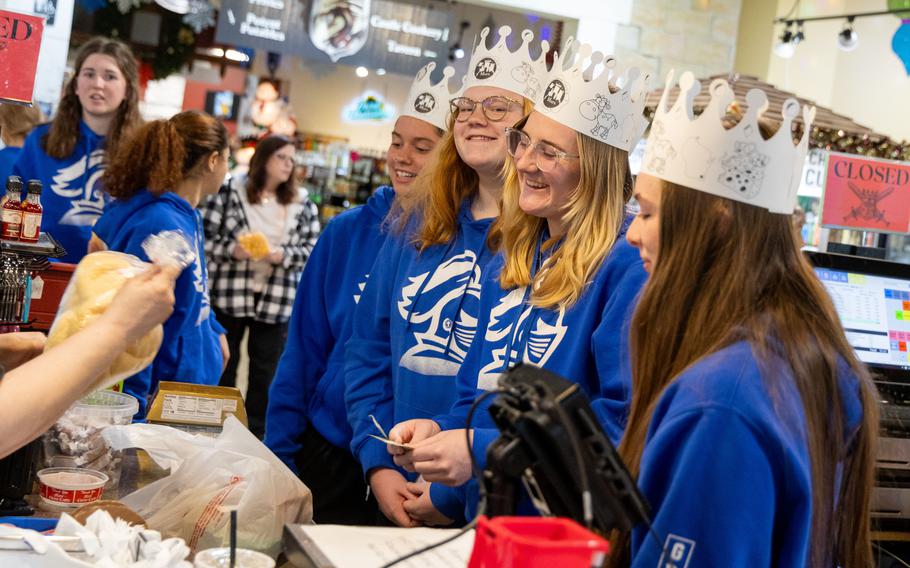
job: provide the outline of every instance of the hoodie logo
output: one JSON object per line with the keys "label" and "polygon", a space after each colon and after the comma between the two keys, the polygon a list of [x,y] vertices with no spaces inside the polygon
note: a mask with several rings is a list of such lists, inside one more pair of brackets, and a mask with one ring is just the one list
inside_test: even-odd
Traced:
{"label": "hoodie logo", "polygon": [[201,295],[202,300],[199,313],[196,324],[196,328],[209,318],[211,310],[206,271],[203,270],[202,262],[200,260],[204,254],[200,237],[200,231],[195,235],[196,257],[193,262],[193,283],[196,292]]}
{"label": "hoodie logo", "polygon": [[[564,322],[565,308],[561,308],[557,311],[547,310],[539,310],[535,312],[536,319],[528,326],[528,319],[532,314],[533,306],[524,305],[525,286],[509,292],[490,313],[490,317],[484,338],[485,342],[492,347],[489,351],[492,360],[482,367],[478,376],[477,389],[490,390],[497,388],[499,375],[517,362],[519,356],[521,361],[543,367],[560,345],[568,329]],[[525,346],[521,354],[513,351],[523,345]],[[529,338],[525,339],[525,333],[529,333]],[[544,320],[555,320],[550,323]]]}
{"label": "hoodie logo", "polygon": [[60,169],[51,179],[51,190],[56,194],[70,201],[70,209],[61,217],[60,224],[79,226],[92,226],[104,210],[105,202],[104,195],[100,186],[100,180],[104,172],[104,151],[98,148],[85,157],[66,167]]}
{"label": "hoodie logo", "polygon": [[[415,277],[409,277],[407,284],[403,287],[398,305],[399,314],[408,324],[408,333],[413,335],[414,345],[408,349],[400,359],[400,366],[425,375],[455,376],[476,334],[477,320],[476,316],[480,294],[481,269],[477,264],[474,251],[466,251],[447,260],[432,273],[427,272]],[[455,322],[446,314],[458,309]],[[423,310],[417,309],[418,298],[423,306],[430,305],[429,309]]]}

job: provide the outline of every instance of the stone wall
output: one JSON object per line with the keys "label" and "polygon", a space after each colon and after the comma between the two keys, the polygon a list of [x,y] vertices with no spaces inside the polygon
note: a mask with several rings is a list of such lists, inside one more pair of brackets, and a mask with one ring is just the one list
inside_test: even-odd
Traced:
{"label": "stone wall", "polygon": [[729,72],[733,69],[740,12],[742,0],[634,0],[629,23],[618,27],[616,39],[616,53],[622,65],[633,64],[639,65],[657,75],[655,81],[662,82],[669,69],[690,70],[700,77]]}

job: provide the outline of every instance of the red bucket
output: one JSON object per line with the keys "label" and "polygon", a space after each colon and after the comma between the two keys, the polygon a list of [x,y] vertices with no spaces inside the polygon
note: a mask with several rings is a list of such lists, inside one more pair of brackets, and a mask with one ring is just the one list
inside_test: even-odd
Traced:
{"label": "red bucket", "polygon": [[569,519],[561,518],[515,517],[496,517],[492,519],[481,517],[477,527],[474,546],[468,568],[589,568],[602,565],[609,551],[609,542]]}

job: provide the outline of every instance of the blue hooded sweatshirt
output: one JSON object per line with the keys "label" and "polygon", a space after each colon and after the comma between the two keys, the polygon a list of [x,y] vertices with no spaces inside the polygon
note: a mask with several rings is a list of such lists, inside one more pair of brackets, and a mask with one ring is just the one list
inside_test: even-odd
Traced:
{"label": "blue hooded sweatshirt", "polygon": [[481,279],[493,254],[486,245],[487,233],[493,219],[473,220],[467,199],[459,211],[457,235],[448,243],[432,246],[421,252],[410,241],[409,233],[389,236],[379,253],[367,284],[355,312],[351,337],[346,346],[345,377],[345,401],[353,434],[351,450],[360,463],[365,474],[375,467],[396,468],[385,446],[368,435],[378,433],[370,416],[374,416],[386,431],[399,422],[415,418],[430,418],[449,409],[455,398],[455,377],[472,342],[476,329]]}
{"label": "blue hooded sweatshirt", "polygon": [[176,381],[217,386],[222,370],[222,357],[219,336],[225,332],[211,313],[204,250],[204,236],[199,213],[186,200],[172,192],[166,192],[157,197],[144,188],[127,200],[114,200],[95,225],[94,232],[105,243],[109,250],[131,254],[147,262],[148,258],[141,245],[151,235],[170,230],[182,231],[196,250],[196,260],[185,269],[176,282],[174,312],[164,324],[164,335],[161,347],[152,364],[143,371],[125,380],[124,391],[136,397],[140,403],[138,418],[144,418],[146,411],[147,397],[154,392],[159,381]]}
{"label": "blue hooded sweatshirt", "polygon": [[8,146],[0,149],[0,193],[5,190],[8,177],[13,174],[13,168],[22,150],[20,147]]}
{"label": "blue hooded sweatshirt", "polygon": [[266,418],[265,444],[293,471],[297,472],[295,456],[303,449],[299,439],[308,426],[316,429],[322,436],[336,447],[349,448],[352,435],[344,403],[344,370],[345,343],[350,336],[354,311],[377,255],[385,239],[382,224],[394,200],[394,190],[388,186],[377,189],[364,206],[355,208],[340,214],[327,225],[308,260],[300,281],[289,326],[287,341],[269,392],[269,402]]}
{"label": "blue hooded sweatshirt", "polygon": [[105,166],[104,137],[93,132],[83,121],[79,122],[79,133],[74,152],[69,156],[59,160],[48,156],[42,146],[42,140],[48,133],[51,124],[40,125],[27,137],[23,148],[13,168],[13,173],[20,176],[26,184],[29,179],[39,179],[43,186],[41,200],[43,208],[42,231],[49,233],[66,249],[67,254],[59,260],[63,262],[76,263],[86,255],[92,227],[111,198],[102,190],[100,182]]}
{"label": "blue hooded sweatshirt", "polygon": [[[609,438],[616,445],[623,433],[631,396],[631,372],[628,343],[629,323],[640,291],[647,278],[638,251],[624,240],[630,217],[625,223],[613,246],[580,298],[570,308],[550,309],[530,305],[528,286],[504,291],[498,281],[505,257],[500,253],[489,266],[483,282],[478,330],[485,330],[474,342],[457,377],[458,399],[450,411],[434,418],[443,430],[466,428],[467,413],[479,394],[498,388],[497,380],[502,373],[519,362],[530,363],[578,383],[590,399],[592,407]],[[476,483],[470,483],[454,488],[435,483],[431,485],[431,499],[438,510],[450,518],[472,518],[477,504]],[[485,467],[487,447],[500,435],[487,410],[493,398],[482,402],[472,417],[474,453],[481,468]],[[548,236],[543,235],[538,247]]]}
{"label": "blue hooded sweatshirt", "polygon": [[[661,543],[642,524],[632,531],[632,567],[728,566],[733,567],[808,566],[812,516],[812,484],[805,419],[800,397],[785,363],[774,369],[773,396],[750,344],[742,340],[702,359],[680,374],[664,391],[653,413],[641,462],[639,485],[652,509],[654,529]],[[863,415],[857,379],[844,362],[840,372],[840,388],[846,427],[845,449],[851,443]]]}

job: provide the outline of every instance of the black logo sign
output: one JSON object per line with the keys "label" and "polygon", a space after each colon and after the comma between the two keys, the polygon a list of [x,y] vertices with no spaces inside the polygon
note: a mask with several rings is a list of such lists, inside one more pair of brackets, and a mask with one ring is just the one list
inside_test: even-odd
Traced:
{"label": "black logo sign", "polygon": [[476,64],[474,71],[474,76],[478,79],[483,80],[491,77],[497,72],[497,64],[492,58],[484,58]]}
{"label": "black logo sign", "polygon": [[436,104],[435,98],[429,93],[424,92],[417,97],[414,102],[414,109],[420,113],[429,113],[435,108]]}
{"label": "black logo sign", "polygon": [[547,85],[543,100],[545,107],[552,109],[557,107],[563,103],[566,97],[566,89],[564,83],[558,79],[554,79]]}

